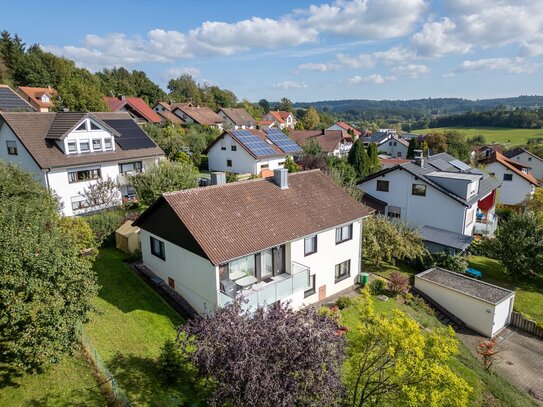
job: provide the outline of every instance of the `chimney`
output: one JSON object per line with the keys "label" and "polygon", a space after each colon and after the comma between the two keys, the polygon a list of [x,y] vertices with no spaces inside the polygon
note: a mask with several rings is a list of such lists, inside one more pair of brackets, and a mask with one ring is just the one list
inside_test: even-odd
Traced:
{"label": "chimney", "polygon": [[126,98],[124,95],[120,95],[119,98],[122,102],[123,101],[127,99]]}
{"label": "chimney", "polygon": [[418,150],[414,150],[414,160],[415,164],[421,167],[424,167],[424,158],[423,151],[419,149]]}
{"label": "chimney", "polygon": [[226,184],[226,173],[224,172],[212,172],[211,175],[211,185],[221,185]]}
{"label": "chimney", "polygon": [[287,189],[288,189],[288,169],[280,168],[278,168],[274,170],[274,177],[273,179],[275,184],[281,188],[282,190]]}

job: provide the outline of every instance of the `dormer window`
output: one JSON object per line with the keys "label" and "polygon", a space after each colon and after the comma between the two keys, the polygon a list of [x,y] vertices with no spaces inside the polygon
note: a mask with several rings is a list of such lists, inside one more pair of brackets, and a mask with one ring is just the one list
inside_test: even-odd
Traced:
{"label": "dormer window", "polygon": [[45,103],[48,103],[50,100],[48,96],[47,95],[43,95],[41,98],[41,101]]}
{"label": "dormer window", "polygon": [[90,151],[90,146],[89,141],[82,141],[79,143],[80,151],[80,152],[85,153]]}
{"label": "dormer window", "polygon": [[112,148],[112,139],[110,138],[105,138],[104,141],[104,149],[107,150],[111,150]]}
{"label": "dormer window", "polygon": [[86,122],[84,122],[80,124],[75,130],[76,131],[87,131],[86,124]]}
{"label": "dormer window", "polygon": [[93,139],[92,141],[93,151],[101,151],[102,149],[102,144],[101,139]]}
{"label": "dormer window", "polygon": [[92,131],[101,130],[99,126],[97,126],[94,122],[90,121],[89,124],[90,122],[90,130]]}
{"label": "dormer window", "polygon": [[67,143],[68,153],[77,153],[77,147],[76,142],[69,142]]}

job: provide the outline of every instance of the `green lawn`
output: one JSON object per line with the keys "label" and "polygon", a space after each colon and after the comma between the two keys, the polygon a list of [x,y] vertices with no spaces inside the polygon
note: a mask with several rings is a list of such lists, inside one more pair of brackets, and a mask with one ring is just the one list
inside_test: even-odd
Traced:
{"label": "green lawn", "polygon": [[[460,342],[459,353],[456,357],[449,361],[449,365],[456,374],[466,380],[473,389],[469,406],[517,407],[534,406],[536,405],[527,394],[522,393],[497,374],[490,374],[485,371],[480,361],[472,355],[469,349]],[[430,314],[420,307],[410,306],[399,302],[392,298],[385,302],[381,301],[374,297],[375,308],[379,312],[388,312],[393,309],[399,309],[405,312],[426,328],[432,329],[444,326],[436,317]],[[352,328],[357,317],[355,308],[351,307],[342,311],[343,322]]]}
{"label": "green lawn", "polygon": [[371,260],[364,256],[363,261],[364,271],[372,273],[388,278],[392,272],[397,271],[408,277],[412,276],[417,272],[413,268],[406,264],[401,262],[402,261],[397,261],[395,265],[393,265],[390,263],[384,262],[378,267],[375,266]]}
{"label": "green lawn", "polygon": [[59,363],[46,366],[42,374],[19,374],[7,365],[0,363],[0,406],[4,407],[49,406],[105,406],[107,402],[102,394],[89,364],[82,354],[66,357]]}
{"label": "green lawn", "polygon": [[[479,128],[451,128],[463,132],[469,137],[480,134],[484,136],[487,143],[502,143],[510,146],[526,144],[529,138],[543,137],[543,129],[529,129],[507,128],[483,127]],[[414,132],[444,131],[448,128],[431,128],[433,129],[418,130]]]}
{"label": "green lawn", "polygon": [[479,256],[470,256],[469,261],[470,266],[483,272],[483,280],[509,289],[515,290],[515,298],[514,309],[531,319],[535,320],[539,325],[543,325],[543,275],[538,275],[535,279],[531,280],[513,281],[510,276],[505,273],[499,261],[485,257]]}
{"label": "green lawn", "polygon": [[162,345],[166,339],[175,339],[176,328],[182,321],[181,317],[155,292],[123,262],[124,255],[116,249],[102,249],[94,265],[101,288],[96,304],[98,311],[93,315],[90,323],[84,327],[94,345],[121,387],[135,406],[145,406],[156,405],[165,406],[182,404],[185,396],[178,391],[163,386],[158,376],[156,361]]}

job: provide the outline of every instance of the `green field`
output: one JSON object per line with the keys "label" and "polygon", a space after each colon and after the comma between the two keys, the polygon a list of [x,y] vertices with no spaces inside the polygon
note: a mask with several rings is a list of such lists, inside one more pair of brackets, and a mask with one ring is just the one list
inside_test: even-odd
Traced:
{"label": "green field", "polygon": [[[527,143],[528,139],[533,138],[543,137],[543,129],[529,129],[507,128],[483,127],[479,128],[450,128],[466,133],[467,137],[472,137],[479,134],[484,136],[488,144],[496,143],[505,144],[508,146],[522,145]],[[424,133],[434,131],[441,131],[449,129],[447,128],[434,128],[430,129],[413,131],[416,133]]]}

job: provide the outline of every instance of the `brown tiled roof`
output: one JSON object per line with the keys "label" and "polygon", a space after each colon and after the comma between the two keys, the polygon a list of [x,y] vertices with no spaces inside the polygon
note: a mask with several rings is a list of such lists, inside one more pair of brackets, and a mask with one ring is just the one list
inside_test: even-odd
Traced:
{"label": "brown tiled roof", "polygon": [[323,152],[330,153],[335,150],[342,139],[344,139],[349,142],[353,142],[351,136],[340,130],[325,130],[323,135],[323,130],[293,130],[288,134],[296,143],[302,146],[312,138],[316,140]]}
{"label": "brown tiled roof", "polygon": [[[165,155],[158,146],[150,148],[124,150],[116,143],[116,151],[81,154],[65,155],[53,140],[48,140],[47,136],[57,115],[65,115],[65,112],[28,112],[0,112],[0,119],[3,119],[16,135],[32,157],[42,169],[55,168],[97,163]],[[124,111],[117,113],[88,113],[95,117],[99,120],[131,119],[130,115]]]}
{"label": "brown tiled roof", "polygon": [[255,126],[256,121],[245,109],[241,108],[222,108],[219,110],[223,112],[235,125],[240,126]]}
{"label": "brown tiled roof", "polygon": [[488,156],[478,161],[482,164],[489,164],[497,162],[501,164],[518,175],[534,185],[537,186],[540,185],[533,175],[529,173],[525,173],[518,167],[525,167],[516,162],[509,159],[499,152],[494,151]]}
{"label": "brown tiled roof", "polygon": [[41,98],[45,93],[52,97],[56,94],[56,90],[52,88],[28,87],[23,86],[19,86],[17,90],[19,94],[23,94],[29,101],[31,103],[35,104],[40,107],[48,107],[46,108],[53,107],[54,103],[51,99],[49,102],[42,102]]}
{"label": "brown tiled roof", "polygon": [[167,102],[161,101],[163,102],[158,102],[157,106],[158,105],[160,105],[166,109],[171,112],[172,111],[176,108],[179,107],[191,107],[194,105],[190,102],[177,102],[179,103],[171,102]]}
{"label": "brown tiled roof", "polygon": [[134,225],[140,225],[140,220],[152,221],[153,209],[164,202],[169,205],[197,242],[212,263],[216,265],[325,230],[355,221],[372,213],[371,209],[355,200],[327,176],[318,170],[313,170],[291,174],[288,178],[289,189],[282,190],[269,179],[257,179],[163,194],[161,198],[140,216]]}
{"label": "brown tiled roof", "polygon": [[336,124],[340,127],[346,130],[346,131],[351,130],[352,130],[355,136],[360,136],[362,133],[358,130],[353,127],[347,123],[342,121],[339,121],[334,124]]}
{"label": "brown tiled roof", "polygon": [[127,97],[123,99],[115,97],[104,97],[104,100],[111,110],[113,112],[119,111],[119,110],[127,105],[130,106],[137,115],[149,122],[158,123],[161,121],[160,117],[149,106],[143,99],[135,97]]}
{"label": "brown tiled roof", "polygon": [[165,111],[161,112],[157,112],[157,114],[165,119],[165,120],[170,122],[174,124],[178,124],[180,125],[185,124],[185,121],[181,118],[175,114],[170,111]]}
{"label": "brown tiled roof", "polygon": [[178,106],[172,110],[172,112],[178,109],[194,120],[197,124],[204,125],[213,125],[225,122],[223,118],[208,107],[204,106]]}

